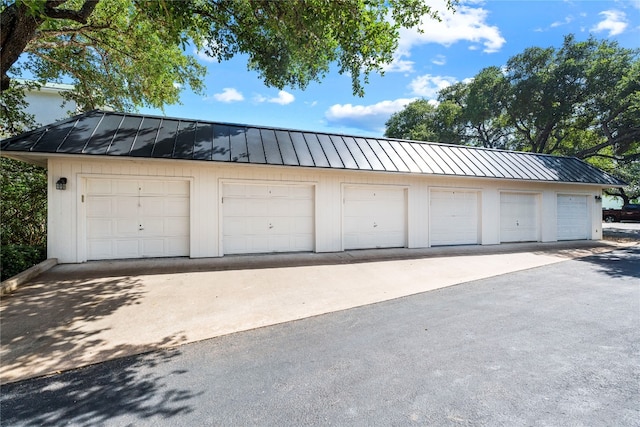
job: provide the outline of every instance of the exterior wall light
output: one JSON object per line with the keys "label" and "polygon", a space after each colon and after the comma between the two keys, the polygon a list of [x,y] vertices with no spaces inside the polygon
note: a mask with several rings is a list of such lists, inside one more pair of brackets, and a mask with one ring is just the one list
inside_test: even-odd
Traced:
{"label": "exterior wall light", "polygon": [[597,202],[601,202],[602,201],[602,197],[599,195],[595,195],[595,199]]}
{"label": "exterior wall light", "polygon": [[59,190],[64,190],[66,189],[67,179],[66,177],[61,177],[56,183],[56,189]]}

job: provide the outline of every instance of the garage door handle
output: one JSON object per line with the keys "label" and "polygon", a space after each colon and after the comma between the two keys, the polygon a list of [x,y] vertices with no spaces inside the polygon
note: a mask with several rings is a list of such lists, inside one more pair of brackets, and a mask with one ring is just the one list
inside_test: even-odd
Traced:
{"label": "garage door handle", "polygon": [[272,229],[273,227],[273,225],[271,224],[269,224],[269,229]]}
{"label": "garage door handle", "polygon": [[377,224],[374,222],[373,226],[374,228],[377,227]]}
{"label": "garage door handle", "polygon": [[139,230],[144,230],[144,227],[141,225],[139,225]]}

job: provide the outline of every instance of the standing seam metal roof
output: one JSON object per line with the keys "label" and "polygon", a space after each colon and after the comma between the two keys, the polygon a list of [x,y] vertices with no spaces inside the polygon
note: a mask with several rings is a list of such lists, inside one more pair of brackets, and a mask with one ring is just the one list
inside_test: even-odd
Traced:
{"label": "standing seam metal roof", "polygon": [[0,149],[7,152],[46,153],[176,159],[358,170],[521,180],[597,184],[608,186],[623,186],[624,182],[576,158],[404,140],[353,136],[244,125],[101,111],[96,110],[1,141]]}

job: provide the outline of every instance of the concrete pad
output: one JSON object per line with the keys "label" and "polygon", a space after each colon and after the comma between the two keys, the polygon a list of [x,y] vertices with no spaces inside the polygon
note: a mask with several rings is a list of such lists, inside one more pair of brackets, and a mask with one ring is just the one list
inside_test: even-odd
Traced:
{"label": "concrete pad", "polygon": [[0,301],[1,345],[0,383],[11,382],[139,353],[383,301],[515,271],[537,267],[619,248],[621,244],[598,242],[572,242],[557,244],[503,245],[493,247],[408,249],[342,252],[334,254],[308,254],[241,256],[202,260],[174,259],[88,263],[77,265],[59,265]]}

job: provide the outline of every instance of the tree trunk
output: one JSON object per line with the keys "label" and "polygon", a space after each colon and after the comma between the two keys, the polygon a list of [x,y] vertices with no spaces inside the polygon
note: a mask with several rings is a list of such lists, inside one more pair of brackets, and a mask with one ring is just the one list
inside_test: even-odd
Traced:
{"label": "tree trunk", "polygon": [[69,19],[81,23],[86,24],[88,18],[95,8],[99,0],[86,0],[79,10],[57,9],[57,7],[63,4],[68,0],[46,0],[42,13],[38,15],[32,13],[24,3],[14,3],[4,9],[0,16],[0,89],[4,91],[9,88],[10,79],[7,73],[9,69],[18,59],[30,41],[34,38],[39,27],[45,21],[45,16],[55,19]]}
{"label": "tree trunk", "polygon": [[26,5],[14,3],[6,8],[1,15],[1,35],[0,84],[0,90],[7,90],[9,87],[10,79],[7,74],[8,70],[18,59],[31,39],[34,37],[38,28],[43,21],[43,18],[29,15]]}

